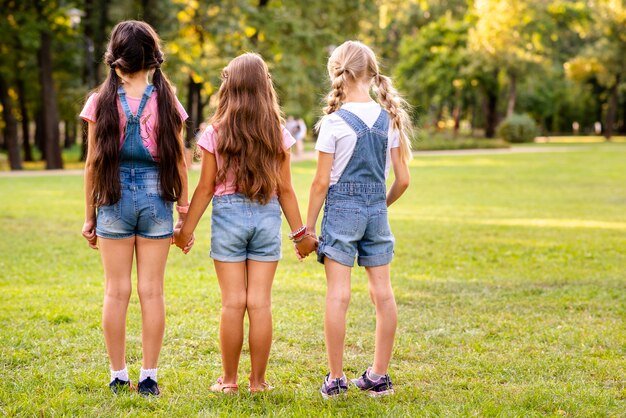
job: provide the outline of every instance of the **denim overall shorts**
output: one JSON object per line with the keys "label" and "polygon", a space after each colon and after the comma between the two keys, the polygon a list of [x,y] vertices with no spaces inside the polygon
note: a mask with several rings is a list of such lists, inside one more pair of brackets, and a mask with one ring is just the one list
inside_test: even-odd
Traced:
{"label": "denim overall shorts", "polygon": [[369,267],[385,265],[392,261],[394,249],[394,238],[391,232],[388,220],[386,198],[385,171],[388,138],[389,116],[383,109],[371,129],[356,114],[341,108],[336,112],[356,133],[357,139],[354,151],[345,169],[336,184],[330,186],[326,198],[318,250],[318,261],[324,263],[325,256],[341,264],[352,267],[358,253],[358,265]]}
{"label": "denim overall shorts", "polygon": [[121,239],[136,236],[152,239],[170,238],[173,233],[173,202],[164,200],[161,195],[158,164],[153,158],[143,143],[141,136],[141,116],[147,102],[153,91],[154,85],[148,85],[143,95],[136,115],[133,115],[127,101],[124,89],[120,86],[118,93],[127,120],[125,128],[125,138],[120,153],[120,167],[121,197],[116,203],[99,207],[97,214],[96,233],[99,237],[111,239]]}

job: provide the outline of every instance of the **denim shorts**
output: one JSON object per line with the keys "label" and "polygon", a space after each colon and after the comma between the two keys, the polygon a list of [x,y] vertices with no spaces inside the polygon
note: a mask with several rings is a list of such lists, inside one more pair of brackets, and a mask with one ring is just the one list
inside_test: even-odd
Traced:
{"label": "denim shorts", "polygon": [[136,236],[152,239],[159,239],[171,237],[173,233],[173,202],[167,201],[162,198],[160,190],[158,168],[130,168],[120,167],[121,197],[116,204],[101,206],[97,212],[96,235],[103,238],[114,239],[121,239]]}
{"label": "denim shorts", "polygon": [[270,202],[264,205],[252,201],[241,194],[237,193],[213,197],[212,204],[211,235],[211,248],[210,255],[215,260],[225,262],[240,262],[248,259],[265,262],[273,262],[281,259],[281,229],[282,217],[281,208],[277,198],[273,197]]}
{"label": "denim shorts", "polygon": [[385,193],[349,193],[335,190],[331,188],[327,196],[325,205],[318,251],[318,261],[322,263],[326,257],[350,267],[354,266],[354,260],[358,253],[358,264],[362,266],[371,267],[389,264],[392,260],[394,249],[394,239],[389,226]]}

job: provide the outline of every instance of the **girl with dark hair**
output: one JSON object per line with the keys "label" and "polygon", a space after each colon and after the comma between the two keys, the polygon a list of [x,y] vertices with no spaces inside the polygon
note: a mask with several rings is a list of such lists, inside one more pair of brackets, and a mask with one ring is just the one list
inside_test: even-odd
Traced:
{"label": "girl with dark hair", "polygon": [[105,291],[103,313],[103,331],[111,369],[110,389],[115,392],[130,385],[125,359],[125,330],[126,314],[131,291],[131,273],[134,255],[137,263],[137,286],[142,312],[142,346],[143,356],[138,386],[139,393],[146,395],[159,395],[157,380],[157,363],[163,340],[165,321],[163,289],[165,266],[173,233],[173,202],[177,202],[180,224],[184,219],[188,208],[187,169],[183,154],[182,127],[187,115],[175,95],[173,87],[159,68],[164,60],[159,37],[151,26],[141,21],[125,21],[114,26],[104,59],[110,70],[107,78],[89,98],[80,116],[89,122],[88,135],[88,151],[85,168],[85,221],[82,231],[91,248],[100,249],[105,273]]}
{"label": "girl with dark hair", "polygon": [[242,350],[245,312],[249,318],[249,346],[251,361],[251,372],[249,376],[249,392],[267,391],[272,389],[265,379],[272,338],[271,289],[278,262],[281,257],[281,207],[292,231],[289,236],[295,243],[300,257],[307,255],[316,248],[316,239],[308,234],[303,224],[291,179],[289,150],[295,141],[285,127],[267,65],[258,54],[246,53],[232,60],[223,71],[216,112],[198,142],[203,154],[200,179],[194,194],[188,215],[181,229],[175,232],[175,243],[187,252],[194,229],[212,199],[213,204],[211,224],[211,253],[220,287],[222,300],[220,328],[220,346],[222,357],[223,374],[209,390],[220,393],[232,393],[238,391],[237,378],[239,358]]}

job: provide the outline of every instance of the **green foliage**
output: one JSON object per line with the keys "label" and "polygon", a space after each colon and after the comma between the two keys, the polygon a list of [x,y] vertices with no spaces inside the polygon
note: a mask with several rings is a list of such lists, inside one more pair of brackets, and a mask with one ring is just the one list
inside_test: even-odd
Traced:
{"label": "green foliage", "polygon": [[[207,387],[221,374],[218,343],[219,289],[212,265],[207,255],[210,243],[210,219],[206,216],[199,225],[194,249],[186,257],[173,247],[166,274],[167,329],[159,367],[162,398],[150,400],[133,393],[113,397],[107,388],[108,368],[101,327],[103,276],[99,253],[89,249],[80,234],[83,214],[82,177],[76,176],[0,177],[0,231],[0,286],[4,300],[0,306],[0,414],[4,416],[287,416],[385,416],[404,417],[457,416],[622,416],[626,406],[624,353],[626,302],[624,275],[626,241],[624,215],[626,172],[623,168],[626,146],[607,144],[559,153],[451,156],[419,156],[411,162],[411,188],[388,212],[397,243],[391,278],[398,304],[399,326],[390,370],[398,393],[387,399],[371,399],[350,389],[348,398],[324,402],[318,392],[326,367],[323,331],[323,309],[326,286],[323,267],[310,258],[299,264],[291,250],[284,223],[284,259],[280,262],[273,288],[274,337],[267,378],[277,389],[272,393],[251,396],[245,391],[250,364],[244,348],[239,382],[243,393],[228,398],[209,394]],[[352,296],[348,319],[345,364],[347,377],[359,375],[372,360],[375,325],[364,269],[355,268],[352,277]],[[128,366],[133,381],[138,377],[141,354],[139,301],[134,293],[129,307],[127,341]],[[303,211],[314,170],[313,162],[294,164],[293,178]],[[198,180],[198,172],[192,172],[192,187]]]}
{"label": "green foliage", "polygon": [[513,114],[500,123],[498,127],[497,132],[499,137],[511,143],[519,143],[532,142],[537,135],[538,132],[536,123],[528,114]]}

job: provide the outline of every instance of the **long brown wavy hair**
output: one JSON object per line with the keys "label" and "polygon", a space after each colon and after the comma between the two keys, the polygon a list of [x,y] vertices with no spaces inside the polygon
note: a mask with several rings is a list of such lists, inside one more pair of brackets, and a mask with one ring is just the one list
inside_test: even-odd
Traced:
{"label": "long brown wavy hair", "polygon": [[275,192],[279,182],[281,164],[287,156],[283,148],[282,129],[283,119],[268,68],[259,54],[246,53],[232,60],[222,71],[222,83],[219,90],[217,110],[210,120],[217,132],[217,151],[223,159],[223,164],[217,174],[217,183],[224,182],[228,172],[232,170],[235,174],[237,190],[248,198],[263,204],[267,203]]}
{"label": "long brown wavy hair", "polygon": [[95,90],[99,93],[96,114],[96,128],[95,143],[90,153],[93,153],[93,179],[92,202],[95,206],[108,205],[117,202],[121,196],[121,190],[119,174],[120,156],[120,117],[117,104],[118,96],[117,91],[121,81],[115,71],[117,67],[123,74],[132,74],[142,70],[154,70],[152,79],[157,95],[158,117],[156,127],[156,143],[159,156],[158,162],[161,191],[165,200],[176,201],[182,190],[182,180],[177,166],[183,157],[182,127],[184,122],[177,108],[177,101],[172,86],[160,69],[164,59],[159,37],[153,28],[143,21],[122,21],[113,28],[104,60],[110,69],[107,79]]}

